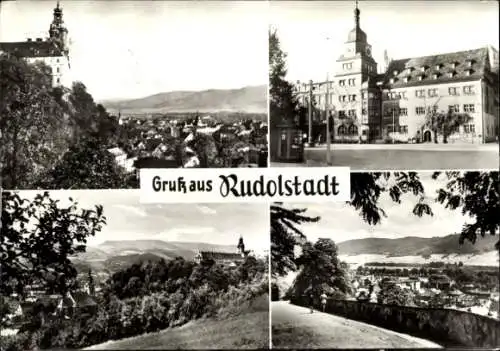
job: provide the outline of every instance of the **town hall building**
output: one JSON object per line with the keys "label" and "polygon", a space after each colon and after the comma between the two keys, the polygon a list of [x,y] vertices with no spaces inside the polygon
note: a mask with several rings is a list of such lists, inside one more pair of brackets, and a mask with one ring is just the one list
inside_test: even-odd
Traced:
{"label": "town hall building", "polygon": [[[498,51],[490,46],[465,51],[394,60],[389,60],[386,55],[383,73],[378,73],[377,64],[371,53],[371,46],[368,42],[367,36],[360,26],[360,11],[357,5],[354,11],[355,27],[348,34],[344,47],[344,51],[335,62],[335,73],[332,80],[320,82],[297,82],[296,88],[300,103],[307,107],[310,99],[314,110],[313,117],[313,140],[316,141],[321,133],[321,140],[325,141],[326,108],[325,101],[328,101],[328,113],[331,117],[332,142],[381,142],[391,140],[406,142],[434,142],[433,132],[426,125],[426,116],[432,111],[445,113],[451,110],[460,113],[467,113],[473,119],[458,127],[448,138],[448,142],[479,143],[493,142],[497,140],[499,124]],[[442,135],[437,134],[438,140],[442,140]]]}
{"label": "town hall building", "polygon": [[58,1],[56,7],[53,12],[53,19],[48,32],[49,36],[46,38],[29,38],[25,41],[17,42],[0,42],[0,54],[4,54],[13,55],[24,59],[29,63],[34,63],[38,61],[42,61],[51,68],[52,82],[52,86],[70,86],[72,82],[70,78],[69,46],[68,39],[68,32],[63,20],[63,11]]}

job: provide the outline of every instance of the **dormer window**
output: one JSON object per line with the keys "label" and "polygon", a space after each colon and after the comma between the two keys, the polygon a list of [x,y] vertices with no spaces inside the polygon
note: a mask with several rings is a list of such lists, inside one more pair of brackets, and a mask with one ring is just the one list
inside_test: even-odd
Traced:
{"label": "dormer window", "polygon": [[422,81],[424,76],[425,75],[419,75],[418,78],[419,81]]}
{"label": "dormer window", "polygon": [[411,74],[411,73],[413,70],[413,68],[411,67],[409,67],[405,70],[407,70],[407,74]]}
{"label": "dormer window", "polygon": [[467,67],[472,67],[473,63],[473,60],[471,59],[466,61]]}
{"label": "dormer window", "polygon": [[455,68],[453,69],[457,68],[458,64],[457,62],[452,62],[451,64],[452,68]]}
{"label": "dormer window", "polygon": [[395,80],[396,79],[392,78],[390,80],[390,84],[394,84]]}
{"label": "dormer window", "polygon": [[473,69],[466,69],[465,72],[466,75],[469,76],[471,75],[473,71],[471,70]]}
{"label": "dormer window", "polygon": [[440,70],[442,66],[441,64],[438,64],[435,66],[436,70]]}
{"label": "dormer window", "polygon": [[438,73],[435,73],[432,75],[433,79],[438,79],[439,75]]}
{"label": "dormer window", "polygon": [[406,83],[409,81],[409,77],[405,77],[404,80],[405,84]]}
{"label": "dormer window", "polygon": [[455,76],[455,72],[453,71],[454,72],[449,72],[448,75],[449,78],[453,78]]}
{"label": "dormer window", "polygon": [[398,70],[394,70],[393,73],[394,76],[396,76],[400,73],[399,72]]}
{"label": "dormer window", "polygon": [[425,72],[427,67],[425,65],[420,68],[421,72]]}

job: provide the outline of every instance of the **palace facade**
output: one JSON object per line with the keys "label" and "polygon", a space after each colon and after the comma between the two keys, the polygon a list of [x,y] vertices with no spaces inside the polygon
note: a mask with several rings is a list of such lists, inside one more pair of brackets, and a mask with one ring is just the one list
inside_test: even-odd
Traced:
{"label": "palace facade", "polygon": [[70,78],[69,48],[68,41],[68,32],[63,20],[63,12],[58,1],[57,5],[53,12],[53,20],[48,30],[49,37],[45,38],[29,38],[25,41],[17,42],[0,42],[0,54],[3,53],[23,58],[29,63],[33,63],[41,61],[51,68],[52,74],[52,82],[53,86],[70,86],[72,82]]}
{"label": "palace facade", "polygon": [[[472,118],[469,122],[460,126],[447,138],[449,142],[484,143],[497,141],[499,122],[499,102],[498,51],[490,46],[466,51],[403,59],[389,60],[386,53],[384,72],[378,74],[377,63],[371,55],[371,46],[368,42],[367,36],[360,27],[360,10],[356,7],[354,11],[355,19],[355,28],[349,32],[344,47],[344,51],[336,61],[333,79],[321,82],[297,83],[296,88],[300,102],[307,107],[312,100],[313,109],[313,139],[317,140],[320,133],[322,142],[324,138],[327,110],[330,117],[333,142],[380,142],[394,140],[405,142],[431,142],[434,138],[433,132],[425,123],[429,112],[446,112],[450,110],[469,114]],[[438,140],[443,136],[437,133]]]}

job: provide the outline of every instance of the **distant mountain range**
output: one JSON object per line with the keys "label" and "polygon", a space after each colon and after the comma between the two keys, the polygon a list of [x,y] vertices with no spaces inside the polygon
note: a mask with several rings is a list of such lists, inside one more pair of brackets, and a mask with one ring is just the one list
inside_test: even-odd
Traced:
{"label": "distant mountain range", "polygon": [[193,260],[199,249],[200,251],[236,252],[236,245],[220,245],[197,242],[179,242],[156,240],[134,240],[132,241],[106,241],[96,247],[88,246],[86,252],[72,258],[73,263],[80,272],[86,271],[90,268],[95,271],[115,271],[140,262],[153,261],[157,261],[161,259],[170,260],[178,257],[182,257],[187,260]]}
{"label": "distant mountain range", "polygon": [[176,91],[160,93],[142,98],[125,100],[110,100],[101,102],[106,109],[112,112],[121,111],[121,113],[129,113],[133,114],[146,113],[190,112],[198,111],[203,113],[228,112],[259,113],[267,113],[267,99],[268,89],[266,85],[260,86],[248,86],[240,89],[193,91]]}
{"label": "distant mountain range", "polygon": [[338,250],[340,255],[350,255],[373,254],[382,255],[390,257],[413,256],[448,255],[455,254],[481,254],[495,250],[495,245],[500,237],[488,235],[484,237],[479,237],[475,244],[465,241],[463,245],[459,244],[459,234],[453,234],[448,236],[440,237],[425,238],[419,237],[405,237],[396,239],[376,238],[368,238],[344,241],[338,244]]}

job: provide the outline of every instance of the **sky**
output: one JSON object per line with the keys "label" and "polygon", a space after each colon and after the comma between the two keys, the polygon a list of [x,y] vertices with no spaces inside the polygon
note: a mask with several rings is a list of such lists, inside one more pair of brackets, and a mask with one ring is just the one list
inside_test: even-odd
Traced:
{"label": "sky", "polygon": [[[492,45],[498,49],[499,35],[499,6],[497,1],[470,0],[438,1],[368,1],[360,0],[359,4],[361,29],[367,34],[368,43],[372,45],[372,54],[380,67],[383,63],[384,49],[390,58],[397,59],[474,49],[488,45]],[[288,76],[289,81],[325,80],[327,71],[334,75],[334,64],[343,51],[343,45],[347,38],[348,32],[354,28],[354,1],[333,1],[329,2],[315,1],[278,1],[270,3],[270,24],[277,29],[282,49],[287,52]]]}
{"label": "sky", "polygon": [[372,237],[383,238],[398,238],[410,236],[423,237],[435,237],[444,236],[460,232],[463,225],[471,219],[463,215],[459,209],[453,210],[447,209],[439,203],[435,202],[437,190],[446,186],[447,182],[445,175],[441,175],[436,181],[431,178],[432,172],[421,172],[420,178],[425,190],[426,202],[431,206],[434,216],[427,216],[419,217],[412,214],[413,208],[419,199],[412,195],[404,195],[400,204],[393,202],[386,193],[381,195],[379,205],[386,213],[388,218],[382,218],[382,222],[375,226],[367,224],[362,218],[359,212],[349,205],[344,203],[317,204],[294,204],[293,207],[300,208],[308,208],[306,214],[313,217],[320,216],[320,221],[316,223],[303,223],[301,227],[308,240],[314,242],[319,238],[329,238],[338,243],[349,240]]}
{"label": "sky", "polygon": [[[206,204],[202,205],[194,204],[139,204],[140,190],[58,190],[49,192],[52,199],[60,200],[62,205],[68,205],[70,196],[77,201],[79,208],[92,209],[98,204],[102,205],[107,222],[102,231],[89,239],[88,244],[92,246],[96,246],[108,240],[112,241],[129,240],[142,240],[146,239],[155,240],[193,242],[201,242],[222,245],[237,245],[239,237],[243,236],[247,248],[254,251],[258,254],[262,254],[269,250],[270,241],[269,236],[269,208],[267,204]],[[31,199],[40,192],[27,190],[18,192],[22,198]]]}
{"label": "sky", "polygon": [[[71,72],[73,79],[83,81],[96,100],[138,98],[162,92],[181,90],[232,89],[252,85],[268,84],[268,47],[267,43],[268,23],[268,4],[264,1],[129,1],[109,0],[88,1],[84,0],[70,1],[60,1],[71,42],[70,52]],[[0,1],[0,41],[23,41],[27,38],[47,37],[56,1],[40,0]]]}

